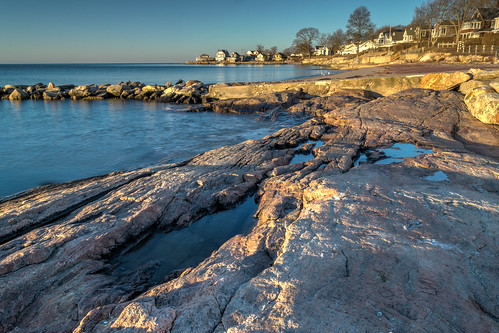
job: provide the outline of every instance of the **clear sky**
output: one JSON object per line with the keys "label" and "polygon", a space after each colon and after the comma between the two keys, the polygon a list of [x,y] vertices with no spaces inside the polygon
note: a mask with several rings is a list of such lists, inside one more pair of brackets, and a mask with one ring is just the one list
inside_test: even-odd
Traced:
{"label": "clear sky", "polygon": [[14,1],[2,1],[0,15],[0,63],[83,63],[106,62],[181,62],[193,59],[201,53],[214,55],[219,48],[235,51],[254,49],[258,43],[268,48],[275,45],[281,50],[290,46],[298,30],[305,27],[316,27],[323,33],[330,33],[340,28],[344,29],[350,14],[359,6],[365,6],[370,10],[372,21],[379,27],[385,25],[409,24],[416,6],[425,0],[218,0],[203,1],[197,0],[91,0],[83,1],[61,0],[28,0]]}

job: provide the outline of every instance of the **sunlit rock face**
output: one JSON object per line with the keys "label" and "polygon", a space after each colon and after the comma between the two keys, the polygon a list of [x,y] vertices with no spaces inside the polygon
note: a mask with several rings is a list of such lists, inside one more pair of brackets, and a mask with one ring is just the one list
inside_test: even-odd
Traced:
{"label": "sunlit rock face", "polygon": [[[480,122],[467,111],[462,94],[456,92],[414,89],[375,99],[356,91],[351,96],[297,98],[293,103],[279,105],[282,113],[306,114],[303,124],[281,130],[261,140],[253,140],[201,154],[188,161],[37,189],[1,203],[0,317],[2,330],[100,332],[119,331],[142,332],[351,331],[423,331],[429,328],[439,331],[485,331],[496,328],[499,311],[495,294],[499,294],[497,248],[499,209],[498,150],[499,135],[495,127]],[[167,274],[161,282],[152,283],[156,265],[148,262],[134,271],[114,275],[121,257],[154,232],[188,227],[202,216],[224,209],[232,209],[255,193],[257,224],[247,232],[231,238],[197,265]],[[404,151],[408,144],[417,153],[395,156],[397,151]],[[442,172],[448,178],[439,182],[427,178]],[[377,163],[388,158],[396,159],[390,163]],[[293,158],[298,155],[308,156],[301,161]],[[364,163],[356,163],[364,153]]]}

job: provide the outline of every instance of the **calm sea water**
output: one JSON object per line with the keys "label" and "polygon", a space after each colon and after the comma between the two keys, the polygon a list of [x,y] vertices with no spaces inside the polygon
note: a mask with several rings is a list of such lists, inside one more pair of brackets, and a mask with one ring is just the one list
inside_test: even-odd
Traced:
{"label": "calm sea water", "polygon": [[[178,111],[182,106],[168,104],[110,100],[89,102],[83,101],[32,101],[14,102],[0,100],[0,198],[37,186],[53,183],[59,183],[121,170],[132,169],[156,163],[180,161],[207,150],[265,136],[290,124],[275,122],[257,121],[256,117],[247,115],[224,115],[209,113],[187,113]],[[281,80],[313,75],[321,73],[308,67],[287,65],[267,66],[196,66],[155,64],[93,65],[0,65],[0,86],[8,83],[21,84],[33,84],[38,82],[59,84],[114,83],[127,80],[163,84],[169,81],[196,79],[205,82],[260,81]]]}
{"label": "calm sea water", "polygon": [[249,139],[258,139],[274,132],[287,125],[282,123],[258,120],[255,116],[244,115],[180,112],[181,106],[170,104],[107,100],[86,102],[58,101],[52,102],[34,101],[12,102],[4,100],[0,102],[0,197],[9,195],[37,186],[53,183],[59,183],[121,170],[130,169],[157,163],[181,161],[202,152],[223,146],[239,143]]}
{"label": "calm sea water", "polygon": [[180,80],[199,80],[205,83],[234,82],[252,82],[285,80],[336,72],[331,70],[322,70],[309,66],[287,65],[194,65],[172,64],[35,64],[31,65],[0,65],[0,85],[13,84],[34,84],[40,82],[47,84],[52,81],[55,85],[66,84],[94,84],[116,83],[123,81],[138,81],[148,84],[164,84],[169,81],[174,83]]}

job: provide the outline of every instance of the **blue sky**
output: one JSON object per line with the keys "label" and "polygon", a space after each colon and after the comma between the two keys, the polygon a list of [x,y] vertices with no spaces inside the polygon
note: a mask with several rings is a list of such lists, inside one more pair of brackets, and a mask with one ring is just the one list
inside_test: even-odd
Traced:
{"label": "blue sky", "polygon": [[281,50],[290,46],[298,30],[305,27],[314,27],[327,34],[340,28],[344,29],[350,14],[359,6],[365,6],[370,10],[372,21],[378,26],[386,25],[409,24],[416,6],[420,5],[424,0],[299,0],[215,0],[211,1],[187,0],[148,0],[144,1],[112,0],[89,0],[85,1],[51,0],[42,1],[25,0],[3,2],[0,14],[0,63],[82,63],[105,62],[181,62],[193,59],[201,53],[215,54],[219,48],[237,51],[254,49],[258,43],[268,48],[275,45]]}

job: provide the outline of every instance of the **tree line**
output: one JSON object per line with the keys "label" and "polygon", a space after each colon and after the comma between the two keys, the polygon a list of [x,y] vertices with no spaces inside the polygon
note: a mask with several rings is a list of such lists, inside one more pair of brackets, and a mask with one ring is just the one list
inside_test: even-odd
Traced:
{"label": "tree line", "polygon": [[[334,52],[340,49],[340,47],[348,42],[356,44],[358,54],[361,43],[370,39],[376,38],[379,33],[383,31],[388,30],[389,26],[384,26],[377,30],[375,26],[372,22],[369,10],[364,6],[360,6],[351,13],[346,26],[346,31],[340,29],[328,34],[320,33],[318,29],[312,27],[304,28],[298,31],[291,47],[282,51],[286,54],[297,53],[312,56],[314,43],[327,47]],[[489,8],[499,8],[499,0],[428,0],[414,9],[413,19],[411,25],[423,27],[430,30],[428,35],[431,35],[431,28],[436,24],[445,20],[451,22],[455,29],[456,34],[455,41],[457,45],[460,40],[460,33],[465,22],[470,19],[475,9],[480,7]],[[392,28],[397,30],[405,27],[401,25]],[[430,37],[427,42],[430,43]]]}
{"label": "tree line", "polygon": [[318,41],[320,45],[327,47],[333,51],[339,50],[342,45],[347,41],[354,43],[357,47],[357,52],[358,54],[360,44],[373,35],[376,26],[372,23],[369,10],[364,6],[360,6],[350,15],[345,31],[338,29],[332,33],[328,34],[321,34],[318,29],[310,27],[299,30],[293,43],[292,48],[295,53],[305,54],[310,56],[313,52],[313,43]]}
{"label": "tree line", "polygon": [[[495,0],[427,0],[426,2],[415,8],[412,24],[430,29],[436,24],[443,21],[447,21],[454,27],[455,33],[455,39],[456,45],[458,45],[461,37],[460,33],[463,28],[464,23],[470,19],[474,12],[475,8],[485,7],[486,8],[499,8],[499,1]],[[428,39],[428,46],[431,40]]]}

